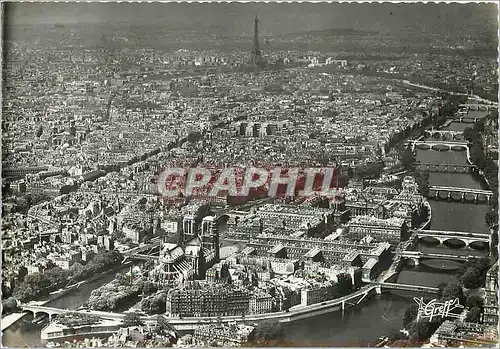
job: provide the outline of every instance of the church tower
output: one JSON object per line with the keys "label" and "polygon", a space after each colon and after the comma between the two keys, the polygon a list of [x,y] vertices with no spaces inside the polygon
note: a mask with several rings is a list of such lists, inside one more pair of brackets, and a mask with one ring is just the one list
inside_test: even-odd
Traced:
{"label": "church tower", "polygon": [[208,250],[214,251],[215,255],[215,260],[219,262],[219,237],[216,219],[214,216],[208,216],[203,218],[202,222],[201,231],[201,236],[200,236],[202,243],[202,247]]}
{"label": "church tower", "polygon": [[183,217],[182,228],[182,238],[183,244],[192,239],[196,236],[195,225],[195,217],[191,215],[187,215]]}

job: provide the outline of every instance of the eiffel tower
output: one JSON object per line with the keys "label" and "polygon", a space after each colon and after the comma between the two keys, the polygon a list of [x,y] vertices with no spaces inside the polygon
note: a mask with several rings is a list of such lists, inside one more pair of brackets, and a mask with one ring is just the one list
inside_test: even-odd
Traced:
{"label": "eiffel tower", "polygon": [[265,67],[265,63],[260,50],[258,32],[258,19],[255,15],[254,24],[253,45],[251,62],[254,67],[264,68]]}

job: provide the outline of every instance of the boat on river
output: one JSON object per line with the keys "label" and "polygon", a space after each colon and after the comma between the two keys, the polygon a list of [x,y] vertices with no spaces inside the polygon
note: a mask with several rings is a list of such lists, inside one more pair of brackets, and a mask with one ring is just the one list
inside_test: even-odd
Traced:
{"label": "boat on river", "polygon": [[54,295],[59,294],[65,291],[65,289],[63,288],[61,288],[52,292],[49,293],[52,295]]}
{"label": "boat on river", "polygon": [[382,336],[378,338],[378,340],[370,345],[368,345],[368,347],[372,347],[376,348],[385,347],[388,342],[389,342],[389,338],[385,336]]}

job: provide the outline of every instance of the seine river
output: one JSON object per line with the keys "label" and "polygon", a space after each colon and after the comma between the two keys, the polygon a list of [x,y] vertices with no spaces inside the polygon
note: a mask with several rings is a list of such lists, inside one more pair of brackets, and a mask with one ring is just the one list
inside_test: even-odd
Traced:
{"label": "seine river", "polygon": [[[312,318],[286,325],[286,339],[300,346],[365,346],[375,341],[382,335],[401,328],[403,316],[406,309],[413,301],[413,294],[402,292],[387,293],[367,301],[355,308],[346,310],[344,314],[338,312]],[[431,229],[441,230],[487,232],[484,216],[488,208],[487,204],[477,204],[430,200],[432,211]],[[436,286],[442,281],[457,282],[454,271],[460,267],[460,262],[446,261],[447,262],[428,260],[417,267],[405,266],[397,278],[397,282],[431,286]],[[27,316],[3,332],[3,345],[13,347],[40,346],[40,330],[44,325],[31,324],[32,316]],[[95,281],[81,286],[79,290],[50,303],[51,306],[73,309],[77,308],[88,299],[92,290],[108,282],[114,277],[114,273]],[[463,164],[467,162],[466,152],[450,151],[418,150],[417,159],[424,163],[450,163]],[[481,188],[480,181],[467,174],[430,173],[430,184]],[[471,253],[485,256],[486,251],[455,249],[444,246],[430,246],[420,243],[416,249],[425,252]]]}
{"label": "seine river", "polygon": [[[396,293],[385,293],[381,297],[372,299],[364,303],[358,308],[349,310],[344,316],[339,312],[313,318],[287,325],[287,339],[301,346],[365,346],[374,342],[382,335],[401,328],[404,314],[407,307],[413,303],[413,294],[402,292]],[[483,218],[489,207],[485,204],[480,204],[430,200],[432,211],[431,229],[439,230],[487,232],[488,228]],[[396,282],[401,283],[431,286],[436,286],[442,282],[458,282],[454,272],[461,266],[461,262],[429,260],[423,262],[417,267],[405,266],[398,276]],[[447,151],[417,150],[417,159],[423,163],[436,163],[463,164],[467,163],[466,151]],[[468,174],[430,173],[430,185],[437,185],[460,186],[474,188],[482,188],[481,182]],[[423,252],[433,252],[463,254],[486,255],[487,251],[480,251],[472,249],[454,249],[444,246],[431,246],[419,243],[416,249]]]}
{"label": "seine river", "polygon": [[[14,347],[41,347],[41,340],[40,335],[41,329],[48,323],[36,324],[32,323],[33,317],[30,313],[3,332],[2,341],[3,346]],[[59,308],[76,309],[89,299],[91,291],[115,279],[114,278],[116,274],[122,270],[118,270],[103,277],[83,285],[76,290],[60,298],[50,302],[46,305],[49,306]],[[124,266],[124,270],[130,267],[128,266]]]}

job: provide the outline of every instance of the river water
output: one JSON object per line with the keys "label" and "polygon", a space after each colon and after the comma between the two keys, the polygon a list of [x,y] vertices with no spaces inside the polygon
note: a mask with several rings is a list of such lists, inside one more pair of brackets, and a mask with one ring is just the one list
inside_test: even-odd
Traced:
{"label": "river water", "polygon": [[[40,333],[42,328],[47,325],[47,323],[35,324],[32,323],[33,317],[30,313],[11,326],[3,332],[2,341],[3,346],[12,347],[41,347],[41,342]],[[91,291],[109,282],[115,278],[116,273],[129,268],[129,266],[124,266],[124,268],[111,273],[91,282],[82,285],[76,290],[46,304],[48,306],[59,308],[76,309],[89,299]]]}
{"label": "river water", "polygon": [[[467,156],[466,151],[448,151],[426,150],[422,150],[417,148],[417,153],[416,160],[422,163],[432,163],[461,164],[467,164]],[[437,175],[447,178],[449,174],[438,173]]]}
{"label": "river water", "polygon": [[[401,292],[384,293],[382,297],[371,299],[355,310],[351,310],[344,316],[339,312],[304,320],[300,322],[287,324],[287,339],[300,346],[365,346],[377,340],[380,336],[401,328],[403,317],[407,307],[413,303],[413,294]],[[437,230],[487,232],[488,228],[483,218],[489,207],[485,204],[480,204],[430,200],[432,211],[432,219],[430,229]],[[442,282],[454,283],[459,282],[455,274],[462,264],[458,261],[424,260],[418,267],[405,265],[397,277],[396,282],[401,283],[435,287]],[[466,151],[447,151],[421,150],[417,149],[417,160],[428,163],[467,164]],[[468,174],[430,173],[430,185],[440,185],[481,188],[481,182]],[[420,242],[415,249],[424,252],[450,253],[482,256],[487,255],[487,250],[462,249],[452,248],[443,245],[431,246]]]}
{"label": "river water", "polygon": [[443,130],[454,131],[460,131],[462,132],[467,128],[474,126],[468,123],[452,122],[447,126],[442,128]]}
{"label": "river water", "polygon": [[[413,301],[413,294],[404,292],[393,292],[377,296],[352,309],[348,309],[344,314],[337,312],[285,325],[286,339],[300,346],[365,346],[373,342],[382,335],[401,328],[403,316],[406,309]],[[431,229],[440,230],[487,232],[484,216],[488,209],[487,204],[480,204],[430,200],[432,211]],[[455,272],[460,266],[460,262],[428,260],[423,262],[417,267],[406,265],[397,277],[397,282],[430,286],[436,286],[442,282],[457,282]],[[40,346],[40,331],[44,325],[31,324],[32,316],[27,316],[3,332],[3,345],[13,347]],[[88,299],[92,290],[114,279],[115,272],[100,279],[81,286],[78,291],[50,303],[51,306],[74,309],[78,307]],[[462,164],[467,163],[466,153],[458,151],[417,150],[417,159],[424,163],[451,163]],[[430,173],[430,184],[481,188],[481,182],[467,174]],[[471,249],[459,249],[442,246],[430,246],[420,242],[416,249],[423,252],[438,252],[464,254],[485,255],[488,252]]]}
{"label": "river water", "polygon": [[353,309],[347,309],[344,316],[340,311],[292,323],[286,325],[286,339],[297,345],[305,347],[312,346],[334,346],[347,347],[358,346],[363,347],[372,343],[383,334],[395,330],[402,328],[402,321],[406,308],[414,302],[411,295],[400,293],[404,296],[390,293],[385,293],[381,296],[377,296],[365,302]]}
{"label": "river water", "polygon": [[[432,219],[429,229],[468,232],[488,232],[488,227],[485,222],[484,216],[488,209],[487,203],[480,204],[456,202],[452,201],[431,199]],[[424,261],[420,266],[416,267],[405,266],[398,276],[397,283],[412,283],[430,286],[436,286],[441,282],[457,282],[456,276],[451,271],[460,268],[460,262],[448,261]],[[484,187],[480,180],[470,174],[444,173],[430,173],[429,179],[430,185],[437,185],[475,188],[479,189]],[[451,151],[417,150],[417,159],[422,162],[435,163],[452,163],[463,164],[467,163],[466,153],[462,151]],[[453,253],[459,255],[474,255],[483,256],[487,254],[487,250],[477,250],[470,248],[451,248],[443,245],[435,246],[430,246],[421,242],[415,249],[422,252],[443,253]],[[449,272],[436,271],[436,267],[447,271]]]}

